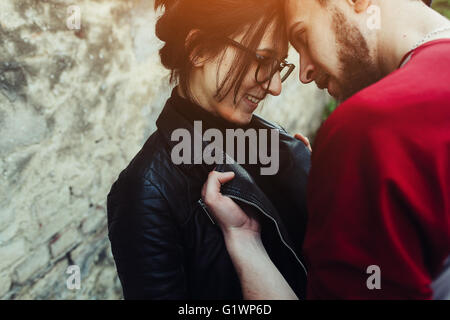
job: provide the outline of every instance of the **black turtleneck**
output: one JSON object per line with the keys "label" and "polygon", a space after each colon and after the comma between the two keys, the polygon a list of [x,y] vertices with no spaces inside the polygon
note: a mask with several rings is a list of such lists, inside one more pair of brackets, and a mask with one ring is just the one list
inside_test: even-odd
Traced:
{"label": "black turtleneck", "polygon": [[202,107],[188,99],[184,98],[180,96],[177,87],[173,89],[172,94],[170,98],[170,102],[177,112],[190,122],[194,123],[194,121],[202,121],[202,126],[205,131],[212,128],[220,130],[224,135],[226,129],[236,129],[241,128],[245,130],[251,127],[247,125],[243,126],[235,124],[224,119],[208,111]]}

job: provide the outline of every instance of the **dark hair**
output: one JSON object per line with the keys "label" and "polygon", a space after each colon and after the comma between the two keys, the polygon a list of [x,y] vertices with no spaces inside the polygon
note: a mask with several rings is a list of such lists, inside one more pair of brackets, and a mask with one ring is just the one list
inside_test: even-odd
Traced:
{"label": "dark hair", "polygon": [[[206,55],[211,58],[215,58],[228,45],[222,38],[237,36],[245,31],[241,43],[251,50],[256,51],[259,44],[268,26],[273,23],[277,48],[281,52],[287,51],[287,37],[285,33],[284,1],[278,0],[155,0],[155,10],[164,6],[164,13],[159,18],[156,25],[156,36],[165,43],[160,52],[161,62],[167,69],[171,70],[171,82],[177,82],[185,95],[192,99],[188,81],[193,66],[191,61],[198,55]],[[221,84],[217,83],[216,99],[221,100],[233,89],[235,101],[243,80],[249,69],[253,58],[241,50],[237,50],[232,66],[237,66],[230,69]],[[199,30],[192,39],[186,40],[190,30]],[[219,66],[222,60],[223,56],[219,60]]]}

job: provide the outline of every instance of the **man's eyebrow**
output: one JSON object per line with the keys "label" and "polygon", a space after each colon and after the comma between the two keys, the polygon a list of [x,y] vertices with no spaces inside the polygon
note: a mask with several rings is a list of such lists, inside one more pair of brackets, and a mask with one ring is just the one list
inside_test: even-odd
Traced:
{"label": "man's eyebrow", "polygon": [[299,21],[297,22],[293,25],[291,27],[289,31],[289,38],[288,38],[290,42],[293,42],[293,37],[294,39],[293,35],[295,28],[303,23],[303,21]]}

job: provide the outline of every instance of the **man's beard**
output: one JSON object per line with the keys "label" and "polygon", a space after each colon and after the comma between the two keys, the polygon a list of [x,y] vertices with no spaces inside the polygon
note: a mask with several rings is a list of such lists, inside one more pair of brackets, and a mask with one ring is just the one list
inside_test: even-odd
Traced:
{"label": "man's beard", "polygon": [[380,69],[370,57],[370,51],[367,42],[358,28],[350,24],[342,13],[336,9],[333,16],[333,21],[338,49],[338,57],[341,65],[340,70],[342,76],[338,79],[340,87],[340,95],[339,100],[343,101],[365,88],[380,80],[383,76]]}

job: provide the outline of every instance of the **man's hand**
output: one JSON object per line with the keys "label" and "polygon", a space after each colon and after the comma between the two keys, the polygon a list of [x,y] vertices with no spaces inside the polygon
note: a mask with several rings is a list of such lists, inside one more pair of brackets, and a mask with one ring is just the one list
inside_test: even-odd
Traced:
{"label": "man's hand", "polygon": [[310,142],[308,138],[299,133],[298,133],[294,135],[295,138],[300,141],[304,143],[307,148],[312,152],[312,150]]}
{"label": "man's hand", "polygon": [[221,184],[228,182],[234,178],[234,172],[229,172],[223,173],[212,171],[209,175],[207,180],[204,185],[202,191],[202,198],[211,213],[212,213],[225,235],[238,231],[259,236],[260,230],[260,226],[256,218],[256,214],[249,209],[246,214],[239,205],[234,202],[231,198],[224,196],[220,193]]}

